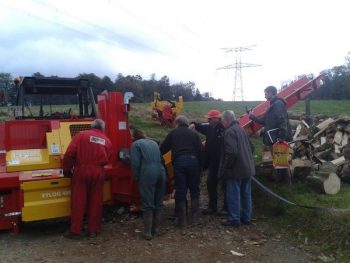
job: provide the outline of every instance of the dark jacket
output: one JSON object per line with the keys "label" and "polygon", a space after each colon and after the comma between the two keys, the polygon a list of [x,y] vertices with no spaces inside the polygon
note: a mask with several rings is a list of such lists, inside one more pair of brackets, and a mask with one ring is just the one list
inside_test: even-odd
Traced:
{"label": "dark jacket", "polygon": [[224,133],[223,145],[222,150],[222,157],[220,162],[219,173],[219,177],[223,179],[231,179],[238,180],[246,178],[255,174],[255,168],[253,158],[253,147],[245,130],[239,125],[237,121],[234,121],[231,126],[226,129]]}
{"label": "dark jacket", "polygon": [[[264,145],[272,145],[278,139],[282,139],[290,142],[292,136],[291,131],[289,124],[288,115],[286,107],[286,102],[281,98],[276,97],[270,102],[270,106],[269,108],[264,116],[259,118],[253,115],[250,116],[250,119],[264,126]],[[272,143],[267,132],[274,129],[278,129],[270,132],[273,141]]]}
{"label": "dark jacket", "polygon": [[217,169],[219,165],[220,161],[221,147],[223,138],[224,128],[223,124],[220,122],[218,122],[215,127],[210,126],[209,123],[201,123],[203,124],[194,123],[195,127],[196,130],[202,134],[206,136],[206,140],[204,149],[204,153],[203,168],[206,169],[210,167]]}
{"label": "dark jacket", "polygon": [[203,147],[198,133],[188,128],[188,126],[181,126],[176,128],[169,132],[165,139],[160,146],[161,153],[164,154],[168,152],[168,151],[172,151],[172,161],[174,161],[178,156],[183,155],[194,155],[198,159],[199,163],[202,163],[203,157]]}

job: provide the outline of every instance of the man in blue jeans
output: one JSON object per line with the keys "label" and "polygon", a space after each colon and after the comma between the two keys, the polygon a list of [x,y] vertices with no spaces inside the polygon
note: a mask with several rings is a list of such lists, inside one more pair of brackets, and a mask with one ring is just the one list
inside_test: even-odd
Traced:
{"label": "man in blue jeans", "polygon": [[198,221],[199,213],[199,200],[200,190],[199,188],[203,147],[198,133],[190,129],[189,128],[189,123],[187,117],[180,115],[175,119],[176,128],[169,132],[160,147],[161,153],[164,154],[170,150],[172,153],[172,161],[174,168],[175,190],[175,199],[176,213],[179,218],[178,226],[182,229],[186,226],[186,210],[185,208],[187,191],[190,190],[191,198],[191,206],[192,222],[195,223]]}
{"label": "man in blue jeans", "polygon": [[219,177],[226,181],[226,197],[229,215],[227,221],[223,223],[223,225],[237,227],[242,224],[250,224],[252,211],[251,188],[251,176],[255,175],[255,170],[253,158],[253,147],[246,132],[235,119],[235,115],[233,111],[225,111],[222,115],[222,121],[225,128],[223,144],[219,172]]}

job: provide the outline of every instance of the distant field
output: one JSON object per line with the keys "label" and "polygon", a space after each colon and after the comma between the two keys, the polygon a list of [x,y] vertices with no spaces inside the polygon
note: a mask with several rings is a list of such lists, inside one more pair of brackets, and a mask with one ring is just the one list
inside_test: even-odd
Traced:
{"label": "distant field", "polygon": [[[345,114],[350,116],[350,101],[348,100],[324,100],[320,101],[320,100],[311,101],[311,112],[313,115],[320,114],[324,114],[331,117],[332,116],[342,115]],[[302,101],[298,103],[291,109],[292,112],[301,113],[305,113],[305,103],[306,102]]]}
{"label": "distant field", "polygon": [[[259,101],[237,102],[213,101],[208,102],[184,102],[184,107],[183,114],[189,117],[190,121],[205,121],[204,115],[211,109],[217,109],[221,111],[228,110],[233,110],[238,117],[245,113],[245,108],[250,109],[260,103]],[[159,126],[157,122],[152,121],[149,108],[149,103],[132,103],[132,109],[130,113],[130,123],[134,126],[145,128],[151,137],[163,138],[168,130]],[[350,101],[343,101],[328,100],[324,101],[311,101],[311,108],[312,114],[323,114],[329,116],[334,116],[342,114],[350,115]],[[305,113],[305,104],[302,100],[294,106],[290,111],[299,114]],[[76,110],[76,106],[55,105],[57,106],[52,106],[52,109],[44,108],[44,112],[55,111],[62,111],[72,106],[73,111]],[[7,111],[7,107],[0,107],[0,122],[10,118]]]}
{"label": "distant field", "polygon": [[[257,101],[243,102],[223,102],[213,101],[211,102],[185,102],[184,107],[183,114],[189,117],[190,121],[205,121],[204,115],[211,109],[226,110],[233,110],[238,117],[245,113],[245,106],[249,109],[261,103]],[[149,110],[149,103],[136,103],[132,105],[132,110],[130,113],[131,124],[140,128],[144,128],[147,131],[148,135],[157,138],[163,138],[169,130],[164,128],[163,128],[156,122],[150,120],[151,118]],[[350,116],[350,101],[342,101],[329,100],[325,101],[311,101],[311,110],[313,115],[322,114],[329,116],[334,116],[346,114]],[[300,114],[305,113],[305,102],[301,101],[288,111]]]}

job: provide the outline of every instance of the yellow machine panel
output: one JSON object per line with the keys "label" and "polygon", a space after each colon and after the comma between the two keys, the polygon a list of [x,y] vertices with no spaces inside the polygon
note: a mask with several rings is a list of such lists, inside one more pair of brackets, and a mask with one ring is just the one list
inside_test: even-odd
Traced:
{"label": "yellow machine panel", "polygon": [[[70,191],[71,178],[63,178],[45,180],[25,182],[21,183],[21,190],[23,190],[24,201],[24,205],[22,209],[22,221],[26,222],[54,218],[70,216],[70,205],[71,189]],[[103,201],[107,202],[111,200],[111,190],[110,181],[105,181],[104,186]]]}
{"label": "yellow machine panel", "polygon": [[45,180],[25,182],[21,183],[21,190],[23,190],[24,201],[24,205],[22,209],[22,221],[26,222],[31,221],[47,219],[61,217],[70,216],[70,184],[71,178],[63,178]]}
{"label": "yellow machine panel", "polygon": [[41,169],[60,168],[61,164],[60,155],[48,155],[48,149],[27,149],[25,150],[14,150],[6,152],[6,160],[7,164],[6,168],[8,172],[18,171],[37,170]]}
{"label": "yellow machine panel", "polygon": [[86,121],[88,122],[62,122],[60,123],[59,136],[61,145],[61,153],[65,153],[67,149],[72,137],[78,132],[84,130],[90,129],[91,121]]}
{"label": "yellow machine panel", "polygon": [[44,169],[52,169],[61,167],[61,162],[60,155],[65,152],[70,142],[72,137],[78,132],[82,130],[90,129],[90,121],[86,122],[72,122],[60,123],[60,128],[56,129],[51,132],[46,133],[46,139],[47,149],[34,149],[16,150],[8,151],[6,155],[7,167],[6,165],[7,172],[22,171],[28,171]]}

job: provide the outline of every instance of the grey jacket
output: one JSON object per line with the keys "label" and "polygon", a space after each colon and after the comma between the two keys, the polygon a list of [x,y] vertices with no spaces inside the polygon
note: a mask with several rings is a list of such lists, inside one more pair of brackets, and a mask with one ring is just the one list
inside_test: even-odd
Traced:
{"label": "grey jacket", "polygon": [[224,136],[221,159],[218,174],[220,178],[225,179],[233,179],[238,180],[246,178],[255,175],[255,168],[253,158],[253,146],[249,139],[248,135],[244,129],[239,125],[237,121],[235,121],[224,131]]}

